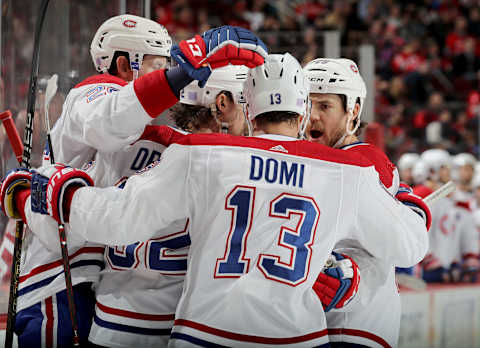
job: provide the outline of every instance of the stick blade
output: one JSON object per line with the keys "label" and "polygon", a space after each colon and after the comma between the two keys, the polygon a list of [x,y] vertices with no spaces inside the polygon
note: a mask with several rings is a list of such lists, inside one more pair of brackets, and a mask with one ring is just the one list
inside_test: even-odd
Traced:
{"label": "stick blade", "polygon": [[53,74],[48,81],[47,84],[45,95],[46,103],[50,103],[49,102],[54,95],[56,94],[58,86],[57,84],[58,80],[58,76],[57,74]]}

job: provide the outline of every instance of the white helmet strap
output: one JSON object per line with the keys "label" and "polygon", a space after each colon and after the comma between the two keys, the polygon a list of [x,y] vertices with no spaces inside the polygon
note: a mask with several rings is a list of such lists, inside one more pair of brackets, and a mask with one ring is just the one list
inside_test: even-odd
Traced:
{"label": "white helmet strap", "polygon": [[[358,129],[360,125],[360,112],[359,112],[357,117],[354,116],[353,111],[352,109],[349,109],[347,118],[346,127],[345,133],[339,138],[333,147],[334,148],[338,148],[342,146],[347,136],[355,135],[355,134]],[[350,124],[352,124],[354,128],[350,129],[350,128]]]}
{"label": "white helmet strap", "polygon": [[307,94],[306,107],[306,111],[301,124],[299,132],[298,138],[303,140],[306,139],[305,135],[306,129],[308,125],[310,118],[311,114],[312,104],[310,99],[308,95]]}
{"label": "white helmet strap", "polygon": [[243,114],[244,116],[247,124],[248,132],[248,136],[253,136],[253,126],[248,114],[248,110],[246,102],[245,104],[244,102],[242,106]]}

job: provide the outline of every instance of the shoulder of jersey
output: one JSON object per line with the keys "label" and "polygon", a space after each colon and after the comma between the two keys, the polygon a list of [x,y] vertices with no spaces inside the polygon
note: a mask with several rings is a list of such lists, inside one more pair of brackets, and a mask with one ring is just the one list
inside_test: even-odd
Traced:
{"label": "shoulder of jersey", "polygon": [[135,143],[142,140],[155,142],[161,144],[165,146],[181,141],[181,138],[190,133],[170,126],[164,125],[147,125],[144,129],[144,131],[140,137]]}
{"label": "shoulder of jersey", "polygon": [[268,151],[278,153],[333,162],[341,164],[345,164],[363,167],[369,167],[373,165],[371,161],[363,156],[338,149],[334,149],[318,144],[302,140],[290,141],[283,141],[256,137],[234,136],[223,134],[189,134],[176,139],[173,143],[181,145],[196,146],[222,146],[248,148]]}
{"label": "shoulder of jersey", "polygon": [[76,85],[75,88],[77,88],[88,85],[103,84],[107,83],[112,84],[116,84],[122,86],[124,86],[128,84],[126,81],[118,77],[112,75],[106,74],[98,74],[89,77],[84,80]]}
{"label": "shoulder of jersey", "polygon": [[385,187],[389,188],[393,184],[394,176],[395,166],[388,158],[382,150],[375,146],[371,144],[360,142],[358,142],[342,147],[342,149],[348,152],[352,152],[357,153],[363,156],[369,160],[374,164],[375,168],[379,175],[380,179]]}

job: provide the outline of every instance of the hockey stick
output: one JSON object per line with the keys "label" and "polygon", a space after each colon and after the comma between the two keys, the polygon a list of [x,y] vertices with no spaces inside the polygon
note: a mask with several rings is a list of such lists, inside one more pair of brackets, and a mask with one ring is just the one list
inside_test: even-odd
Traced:
{"label": "hockey stick", "polygon": [[19,163],[21,165],[22,160],[23,146],[21,139],[12,117],[10,110],[0,113],[0,119],[4,127],[9,140],[10,144]]}
{"label": "hockey stick", "polygon": [[[41,33],[49,0],[42,0],[39,10],[39,16],[36,23],[32,64],[29,86],[26,123],[24,135],[24,148],[22,162],[23,166],[30,168],[30,160],[32,148],[33,122],[35,107],[35,101],[36,95],[39,64],[39,54]],[[5,342],[5,348],[12,348],[16,315],[21,257],[21,252],[23,239],[24,225],[22,220],[16,222],[16,229],[12,264],[7,323]]]}
{"label": "hockey stick", "polygon": [[433,204],[438,200],[445,197],[454,191],[455,191],[456,187],[454,183],[451,180],[446,183],[426,197],[422,200],[430,206]]}
{"label": "hockey stick", "polygon": [[56,93],[57,89],[57,85],[58,77],[56,73],[48,80],[45,95],[45,119],[47,130],[47,141],[50,154],[49,153],[51,165],[55,163],[52,144],[51,141],[50,128],[49,111],[49,107],[51,100]]}
{"label": "hockey stick", "polygon": [[[64,272],[66,289],[68,304],[72,327],[73,335],[73,343],[74,347],[80,347],[80,340],[78,332],[77,315],[72,283],[71,274],[66,236],[64,225],[59,223],[58,226],[59,239],[60,243]],[[47,130],[47,140],[49,151],[50,163],[55,164],[50,132],[49,105],[57,90],[57,83],[58,77],[55,73],[48,81],[45,94],[45,119]]]}

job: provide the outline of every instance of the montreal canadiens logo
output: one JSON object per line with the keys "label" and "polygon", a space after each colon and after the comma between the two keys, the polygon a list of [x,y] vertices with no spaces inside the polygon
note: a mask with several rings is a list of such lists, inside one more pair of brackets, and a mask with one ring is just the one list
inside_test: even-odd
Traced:
{"label": "montreal canadiens logo", "polygon": [[350,66],[351,70],[355,73],[358,73],[358,69],[356,65],[352,64]]}
{"label": "montreal canadiens logo", "polygon": [[135,27],[137,24],[137,22],[133,20],[125,20],[123,23],[124,26],[131,28]]}

